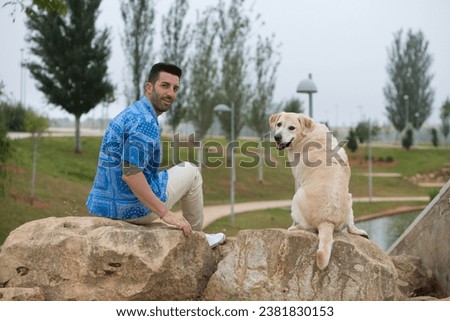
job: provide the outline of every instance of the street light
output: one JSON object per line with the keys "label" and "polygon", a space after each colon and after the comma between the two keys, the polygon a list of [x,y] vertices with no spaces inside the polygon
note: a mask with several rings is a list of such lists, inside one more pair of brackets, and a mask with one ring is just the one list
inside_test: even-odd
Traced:
{"label": "street light", "polygon": [[408,95],[404,95],[403,98],[405,101],[406,110],[405,125],[405,129],[406,131],[409,121],[409,97]]}
{"label": "street light", "polygon": [[310,73],[308,79],[305,79],[300,82],[297,87],[297,92],[300,93],[307,93],[309,96],[309,116],[313,119],[312,94],[317,92],[317,88],[315,84],[312,80],[312,74]]}
{"label": "street light", "polygon": [[233,144],[235,139],[235,128],[234,124],[235,112],[234,104],[231,104],[231,107],[223,104],[220,104],[214,107],[214,112],[230,112],[231,114],[231,169],[230,192],[230,202],[231,210],[230,208],[231,214],[230,212],[231,218],[231,226],[235,226],[234,212],[235,194],[235,187],[234,189],[236,173],[235,175],[234,156],[234,148]]}

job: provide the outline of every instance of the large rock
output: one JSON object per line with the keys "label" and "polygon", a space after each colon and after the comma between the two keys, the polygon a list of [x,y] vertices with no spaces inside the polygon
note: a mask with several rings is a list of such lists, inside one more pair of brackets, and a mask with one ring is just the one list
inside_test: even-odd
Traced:
{"label": "large rock", "polygon": [[44,301],[45,297],[40,288],[0,288],[0,301]]}
{"label": "large rock", "polygon": [[154,224],[150,227],[137,226],[124,222],[94,217],[68,217],[64,218],[50,218],[27,223],[12,232],[0,249],[0,300],[214,300],[391,300],[435,296],[436,283],[432,272],[416,257],[400,255],[390,257],[371,241],[348,233],[336,233],[330,263],[324,271],[318,269],[315,260],[318,242],[317,234],[303,231],[291,232],[281,229],[249,230],[239,232],[237,236],[228,238],[225,244],[211,250],[201,232],[195,232],[187,239],[181,232],[160,224]]}
{"label": "large rock", "polygon": [[400,255],[396,256],[390,256],[397,270],[398,274],[397,285],[399,290],[403,293],[405,297],[411,298],[424,296],[441,297],[445,296],[440,291],[436,278],[431,269],[425,266],[421,258],[409,255]]}
{"label": "large rock", "polygon": [[188,300],[197,299],[202,293],[207,284],[209,278],[216,269],[216,263],[214,255],[201,232],[196,232],[187,238],[180,231],[156,225],[152,228],[133,225],[125,222],[93,217],[67,217],[63,218],[50,218],[29,222],[13,231],[2,246],[0,254],[0,286],[5,294],[7,288],[40,288],[46,300]]}
{"label": "large rock", "polygon": [[217,270],[210,279],[203,298],[207,300],[391,300],[398,299],[400,295],[396,286],[397,272],[390,258],[377,246],[371,241],[361,237],[343,233],[336,233],[330,263],[324,271],[319,270],[315,262],[318,239],[316,234],[304,231],[289,232],[281,229],[266,229],[264,230],[247,230],[239,232],[234,243],[234,247],[230,252],[219,264]]}

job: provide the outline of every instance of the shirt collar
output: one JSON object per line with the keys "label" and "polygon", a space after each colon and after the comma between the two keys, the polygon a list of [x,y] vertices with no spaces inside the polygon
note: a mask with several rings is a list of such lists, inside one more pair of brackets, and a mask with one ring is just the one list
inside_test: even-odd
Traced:
{"label": "shirt collar", "polygon": [[153,117],[157,119],[158,117],[158,116],[155,111],[154,108],[151,103],[145,95],[141,97],[140,101],[145,109],[146,109],[146,111],[150,112]]}

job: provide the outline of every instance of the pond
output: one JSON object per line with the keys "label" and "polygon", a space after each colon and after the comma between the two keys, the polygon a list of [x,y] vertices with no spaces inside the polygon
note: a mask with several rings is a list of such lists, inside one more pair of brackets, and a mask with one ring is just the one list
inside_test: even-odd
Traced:
{"label": "pond", "polygon": [[390,247],[402,234],[409,226],[420,213],[420,211],[414,211],[416,212],[411,212],[389,216],[382,217],[356,223],[357,227],[365,230],[369,235],[370,239],[374,242],[381,248],[386,252]]}

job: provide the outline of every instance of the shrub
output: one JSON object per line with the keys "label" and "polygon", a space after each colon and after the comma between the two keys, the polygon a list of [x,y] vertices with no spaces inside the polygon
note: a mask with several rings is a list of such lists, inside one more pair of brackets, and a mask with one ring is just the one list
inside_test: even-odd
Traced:
{"label": "shrub", "polygon": [[357,136],[356,135],[353,129],[350,129],[349,134],[349,135],[347,138],[348,142],[347,143],[347,147],[353,152],[355,152],[358,148]]}
{"label": "shrub", "polygon": [[413,130],[410,128],[408,128],[405,132],[405,133],[402,139],[402,145],[405,149],[409,150],[410,148],[413,144]]}
{"label": "shrub", "polygon": [[431,137],[432,135],[431,141],[434,147],[438,147],[439,143],[437,130],[434,128],[432,128],[431,131]]}

